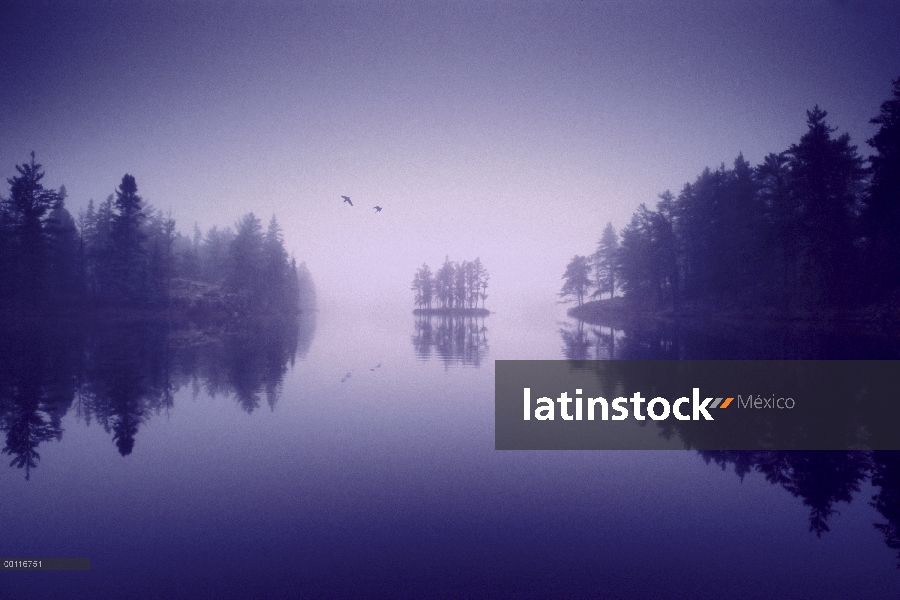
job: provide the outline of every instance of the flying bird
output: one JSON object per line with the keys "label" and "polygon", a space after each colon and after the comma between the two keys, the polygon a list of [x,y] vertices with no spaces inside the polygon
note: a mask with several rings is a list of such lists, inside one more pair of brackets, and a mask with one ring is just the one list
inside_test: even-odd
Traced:
{"label": "flying bird", "polygon": [[382,208],[383,207],[377,206],[376,206],[373,208],[377,211],[375,212],[381,212]]}
{"label": "flying bird", "polygon": [[350,204],[350,206],[353,206],[352,202],[349,197],[345,196],[340,196],[343,198],[343,202]]}

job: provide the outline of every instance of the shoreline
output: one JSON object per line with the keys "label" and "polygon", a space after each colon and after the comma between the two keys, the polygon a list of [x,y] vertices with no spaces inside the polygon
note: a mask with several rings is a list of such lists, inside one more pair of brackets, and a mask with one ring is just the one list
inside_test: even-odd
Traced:
{"label": "shoreline", "polygon": [[818,325],[860,325],[880,328],[886,330],[893,329],[900,325],[900,313],[881,307],[869,307],[852,310],[822,309],[820,310],[800,309],[787,313],[775,309],[761,310],[720,310],[705,308],[683,308],[676,312],[672,309],[651,309],[629,306],[621,296],[613,299],[595,300],[567,309],[568,316],[593,324],[602,325],[638,320],[661,322],[691,321],[736,323]]}
{"label": "shoreline", "polygon": [[413,310],[413,314],[419,316],[487,316],[491,314],[489,310],[482,308],[446,308],[426,309],[418,308]]}

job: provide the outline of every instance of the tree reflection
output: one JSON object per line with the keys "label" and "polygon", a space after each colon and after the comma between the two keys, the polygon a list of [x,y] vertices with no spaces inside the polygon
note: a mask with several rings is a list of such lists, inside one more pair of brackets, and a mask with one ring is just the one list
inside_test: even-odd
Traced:
{"label": "tree reflection", "polygon": [[27,480],[41,458],[37,448],[42,442],[62,437],[61,419],[74,406],[76,418],[85,422],[97,421],[110,436],[122,457],[133,453],[139,428],[151,418],[173,407],[175,391],[192,383],[195,389],[205,388],[213,395],[233,396],[245,411],[252,412],[259,407],[263,398],[273,411],[286,373],[298,354],[306,355],[316,326],[314,310],[297,316],[249,319],[226,323],[206,323],[175,326],[168,321],[131,319],[110,323],[48,323],[0,326],[0,427],[7,437],[2,452],[12,456],[11,466],[24,469]]}
{"label": "tree reflection", "polygon": [[873,524],[883,535],[887,546],[897,552],[900,562],[900,451],[698,451],[706,462],[712,462],[726,469],[731,466],[740,478],[753,471],[760,473],[772,484],[780,485],[809,508],[809,530],[819,536],[830,530],[828,519],[837,511],[834,506],[840,502],[850,503],[868,479],[877,490],[870,503],[887,522]]}
{"label": "tree reflection", "polygon": [[293,365],[299,347],[301,355],[305,355],[311,340],[311,330],[297,319],[264,319],[244,322],[238,327],[211,338],[206,339],[204,343],[194,347],[195,378],[202,380],[206,393],[213,397],[219,395],[234,396],[245,411],[251,413],[260,406],[263,393],[269,406],[273,411],[280,393],[280,386],[289,364]]}
{"label": "tree reflection", "polygon": [[82,387],[82,405],[85,418],[94,418],[112,436],[118,450],[124,457],[132,452],[139,427],[150,416],[172,406],[173,385],[168,374],[172,371],[172,355],[168,343],[168,331],[162,322],[136,322],[121,326],[105,327],[92,332],[85,347],[85,381]]}
{"label": "tree reflection", "polygon": [[819,536],[829,531],[828,518],[836,512],[834,505],[838,502],[851,502],[853,495],[860,491],[860,485],[868,479],[871,471],[871,453],[862,451],[698,451],[706,462],[713,462],[725,468],[732,464],[736,474],[742,479],[748,472],[755,471],[761,473],[770,483],[780,485],[810,509],[809,529]]}
{"label": "tree reflection", "polygon": [[76,386],[72,370],[78,361],[70,345],[75,341],[66,331],[52,331],[33,322],[4,331],[0,338],[0,426],[6,434],[6,443],[1,452],[12,456],[11,466],[24,469],[28,480],[32,468],[36,467],[40,458],[37,448],[41,443],[53,439],[60,439],[62,435],[61,418],[72,404]]}
{"label": "tree reflection", "polygon": [[[727,359],[828,359],[857,358],[878,359],[899,358],[895,342],[862,330],[837,331],[793,327],[752,327],[745,324],[740,331],[688,323],[616,323],[616,328],[577,321],[560,330],[563,356],[569,360],[598,361],[582,363],[581,367],[596,371],[599,393],[613,395],[622,389],[654,388],[662,382],[649,380],[645,369],[614,368],[609,359],[644,360]],[[897,552],[900,562],[900,452],[880,450],[829,451],[789,450],[697,450],[706,462],[732,469],[742,479],[751,472],[762,474],[769,483],[783,487],[808,508],[809,530],[820,536],[830,531],[830,522],[840,503],[850,503],[868,481],[877,490],[870,503],[885,521],[873,525],[883,534],[886,545]],[[774,420],[751,414],[736,428],[714,431],[701,428],[691,421],[662,421],[657,424],[663,437],[679,436],[687,448],[712,447],[730,444],[756,446],[768,435],[790,440],[799,447],[804,441],[810,426],[821,428],[822,423],[807,422],[798,424],[783,418]],[[892,435],[896,417],[890,404],[862,402],[847,409],[845,422],[832,423],[834,435],[871,448]],[[871,377],[865,389],[845,388],[842,397],[893,397],[892,390],[880,388]],[[807,397],[819,397],[815,381],[809,381]],[[774,381],[785,374],[776,371],[771,376]]]}
{"label": "tree reflection", "polygon": [[898,552],[898,560],[900,560],[900,452],[884,451],[876,451],[871,455],[872,469],[872,483],[880,489],[873,497],[871,504],[888,521],[884,523],[876,523],[875,527],[883,533],[887,546]]}
{"label": "tree reflection", "polygon": [[412,341],[416,355],[423,360],[429,360],[434,354],[447,365],[454,363],[460,363],[465,365],[480,366],[488,351],[487,332],[483,317],[450,315],[417,315],[415,321],[415,331]]}
{"label": "tree reflection", "polygon": [[[616,354],[617,344],[617,333],[612,327],[593,326],[587,327],[585,321],[577,319],[577,324],[573,327],[571,323],[559,330],[563,343],[562,353],[567,360],[608,360],[617,358]],[[618,333],[621,338],[621,332]]]}
{"label": "tree reflection", "polygon": [[559,330],[563,343],[563,356],[570,360],[798,360],[833,360],[837,359],[858,360],[895,358],[900,357],[900,346],[895,338],[868,327],[857,325],[847,325],[840,327],[824,327],[799,323],[765,323],[711,322],[694,319],[674,320],[657,320],[621,319],[614,321],[588,321],[573,319]]}

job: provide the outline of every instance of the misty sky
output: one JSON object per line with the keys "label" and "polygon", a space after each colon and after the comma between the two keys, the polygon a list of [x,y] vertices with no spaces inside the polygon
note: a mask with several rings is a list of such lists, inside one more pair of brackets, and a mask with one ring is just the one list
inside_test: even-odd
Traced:
{"label": "misty sky", "polygon": [[[641,202],[653,205],[659,192],[679,189],[708,166],[730,165],[740,151],[753,164],[799,140],[805,129],[805,111],[817,103],[829,112],[829,123],[848,133],[865,156],[875,127],[870,124],[900,73],[900,2],[566,2],[184,2],[69,3],[5,2],[0,10],[0,175],[10,177],[33,149],[46,171],[45,185],[66,185],[72,214],[112,193],[125,173],[135,175],[142,198],[173,215],[181,232],[230,225],[249,210],[267,222],[274,212],[284,230],[287,249],[310,267],[323,299],[396,296],[413,303],[409,288],[414,270],[426,260],[435,270],[448,254],[453,261],[480,257],[491,275],[488,309],[525,295],[553,297],[571,255],[592,253],[607,220],[621,229]],[[341,202],[341,194],[354,199],[353,209]]]}

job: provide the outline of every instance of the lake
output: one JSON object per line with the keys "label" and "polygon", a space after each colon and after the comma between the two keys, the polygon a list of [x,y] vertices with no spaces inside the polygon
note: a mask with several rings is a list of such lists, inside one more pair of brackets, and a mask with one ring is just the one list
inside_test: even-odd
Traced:
{"label": "lake", "polygon": [[5,447],[0,473],[0,554],[5,558],[88,557],[90,571],[7,571],[0,574],[0,598],[326,598],[331,597],[464,598],[888,598],[900,595],[897,545],[899,473],[895,453],[702,454],[692,451],[494,451],[494,359],[898,358],[897,346],[883,335],[806,328],[672,325],[617,329],[575,322],[553,302],[497,310],[490,317],[454,321],[414,317],[406,304],[327,305],[297,328],[278,324],[253,327],[222,337],[142,322],[68,329],[55,326],[18,326],[3,334],[0,401]]}

